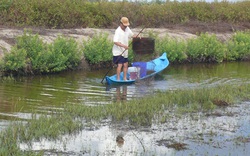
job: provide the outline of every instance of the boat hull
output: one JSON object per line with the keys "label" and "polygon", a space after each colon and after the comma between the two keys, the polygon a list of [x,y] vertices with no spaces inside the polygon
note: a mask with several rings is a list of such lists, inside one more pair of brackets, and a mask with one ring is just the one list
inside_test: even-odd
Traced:
{"label": "boat hull", "polygon": [[[123,72],[121,72],[120,76],[121,80],[117,80],[117,75],[110,76],[106,76],[106,83],[109,85],[127,85],[135,83],[137,81],[147,79],[154,76],[159,73],[166,69],[169,64],[169,60],[168,60],[166,52],[165,54],[164,52],[161,56],[153,60],[146,62],[146,71],[151,71],[151,73],[150,74],[142,75],[144,76],[137,78],[139,79],[129,80],[123,80]],[[130,78],[130,74],[128,73],[127,72],[127,77]],[[135,63],[136,65],[136,62]]]}

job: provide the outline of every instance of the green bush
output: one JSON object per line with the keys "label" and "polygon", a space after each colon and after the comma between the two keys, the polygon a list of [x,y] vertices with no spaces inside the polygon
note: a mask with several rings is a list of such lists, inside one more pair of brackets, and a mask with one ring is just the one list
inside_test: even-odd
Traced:
{"label": "green bush", "polygon": [[203,33],[197,38],[193,39],[189,39],[187,43],[187,49],[186,53],[190,62],[222,62],[225,57],[225,53],[226,49],[225,45],[218,40],[214,34],[212,35],[207,34],[209,33]]}
{"label": "green bush", "polygon": [[246,32],[236,32],[228,42],[227,44],[227,48],[226,59],[230,61],[239,60],[249,59],[250,57],[250,31]]}
{"label": "green bush", "polygon": [[14,0],[1,0],[0,3],[0,11],[4,11],[9,9],[13,1]]}
{"label": "green bush", "polygon": [[108,38],[108,34],[104,34],[100,33],[101,34],[94,35],[91,39],[90,37],[87,41],[83,41],[83,52],[86,60],[91,64],[97,64],[101,62],[111,61],[112,59],[112,50],[113,42],[111,42]]}
{"label": "green bush", "polygon": [[174,62],[181,62],[185,60],[186,58],[185,50],[186,48],[186,43],[183,41],[179,41],[176,39],[170,38],[167,34],[164,38],[158,39],[156,41],[156,45],[155,49],[158,53],[167,52],[169,61]]}
{"label": "green bush", "polygon": [[48,46],[48,54],[49,56],[47,62],[48,70],[51,72],[57,72],[68,69],[73,69],[76,67],[77,67],[80,62],[82,54],[78,48],[78,46],[75,40],[71,38],[72,39],[68,39],[63,37],[58,37],[53,43]]}
{"label": "green bush", "polygon": [[23,35],[17,38],[17,45],[12,48],[10,53],[5,53],[4,60],[2,65],[3,71],[8,72],[14,71],[19,72],[23,72],[27,74],[31,74],[50,73],[62,71],[68,69],[75,69],[79,64],[82,57],[82,53],[79,49],[77,42],[71,38],[65,38],[61,36],[57,37],[54,42],[50,44],[46,44],[40,39],[38,35],[33,35],[25,31]]}
{"label": "green bush", "polygon": [[26,50],[22,48],[20,49],[19,50],[16,46],[12,48],[10,53],[6,53],[3,59],[3,65],[4,71],[16,71],[14,72],[20,71],[24,71],[24,70],[26,67],[26,58],[27,54]]}
{"label": "green bush", "polygon": [[29,58],[33,58],[37,57],[38,53],[45,50],[45,46],[47,46],[43,43],[42,38],[41,40],[37,34],[36,35],[32,35],[30,29],[29,31],[25,30],[23,35],[22,36],[18,36],[17,39],[17,44],[16,44],[18,49],[24,48],[27,52],[27,57]]}

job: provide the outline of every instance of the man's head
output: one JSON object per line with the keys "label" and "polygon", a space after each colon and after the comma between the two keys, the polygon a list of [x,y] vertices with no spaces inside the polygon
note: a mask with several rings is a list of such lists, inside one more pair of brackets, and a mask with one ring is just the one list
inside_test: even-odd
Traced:
{"label": "man's head", "polygon": [[127,17],[122,17],[120,21],[122,23],[120,24],[124,24],[122,25],[126,27],[130,25],[129,21]]}

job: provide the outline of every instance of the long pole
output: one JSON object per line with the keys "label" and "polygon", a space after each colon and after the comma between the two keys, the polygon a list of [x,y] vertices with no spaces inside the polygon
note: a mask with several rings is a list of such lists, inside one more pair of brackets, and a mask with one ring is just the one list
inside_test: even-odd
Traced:
{"label": "long pole", "polygon": [[[107,75],[111,70],[113,68],[110,68],[106,73],[103,78],[101,82],[102,84],[103,82],[103,81]],[[115,65],[119,60],[120,56],[123,56],[122,55],[127,49],[125,49],[121,54],[121,55],[119,55],[119,56],[115,62]],[[145,28],[146,27],[142,28],[140,32],[136,35],[136,38],[140,35]],[[130,46],[132,42],[128,45]]]}

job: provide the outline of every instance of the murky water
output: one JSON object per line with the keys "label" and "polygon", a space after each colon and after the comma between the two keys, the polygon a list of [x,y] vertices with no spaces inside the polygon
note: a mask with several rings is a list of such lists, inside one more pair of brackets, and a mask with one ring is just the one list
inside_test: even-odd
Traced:
{"label": "murky water", "polygon": [[[152,93],[158,90],[171,90],[181,88],[211,86],[226,83],[232,84],[235,83],[250,82],[250,74],[249,72],[250,62],[235,62],[233,63],[189,65],[171,65],[163,72],[152,81],[142,82],[128,86],[110,87],[100,83],[106,71],[105,70],[99,71],[84,72],[84,71],[71,72],[63,73],[58,75],[27,77],[19,78],[15,80],[4,80],[0,81],[0,119],[8,120],[10,116],[14,117],[23,118],[27,118],[27,113],[31,113],[33,111],[43,112],[53,108],[55,109],[60,108],[61,104],[83,103],[81,104],[92,105],[107,104],[112,101],[121,100],[128,100],[144,96]],[[112,74],[116,71],[112,70],[109,74]]]}
{"label": "murky water", "polygon": [[[24,77],[13,80],[4,80],[0,81],[0,119],[8,120],[11,117],[26,118],[28,114],[34,111],[41,112],[59,108],[64,104],[80,103],[90,105],[108,104],[112,101],[123,100],[128,100],[144,96],[152,93],[158,90],[171,90],[181,88],[212,86],[225,83],[233,84],[235,83],[250,82],[250,74],[249,72],[250,62],[233,62],[235,63],[187,65],[171,65],[153,80],[145,82],[139,82],[139,83],[127,86],[110,87],[100,83],[106,71],[105,70],[99,71],[83,72],[85,71],[69,72],[56,75],[29,77]],[[110,76],[116,71],[112,70],[109,74]]]}
{"label": "murky water", "polygon": [[[80,103],[84,105],[99,105],[108,104],[113,101],[130,100],[134,98],[142,97],[153,93],[159,90],[173,90],[181,88],[188,88],[207,87],[224,84],[250,83],[250,62],[232,62],[234,63],[211,64],[170,65],[166,70],[152,80],[127,86],[110,87],[100,83],[106,72],[105,70],[100,71],[82,72],[84,71],[68,72],[56,75],[28,77],[24,77],[13,80],[0,80],[0,130],[6,126],[11,119],[15,118],[19,119],[26,118],[30,118],[31,113],[36,112],[41,113],[51,111],[51,109],[60,109],[65,103],[68,104]],[[195,130],[194,127],[187,131],[188,125],[185,129],[183,123],[192,122],[189,116],[182,118],[183,122],[178,124],[183,127],[172,127],[168,125],[156,126],[152,129],[146,131],[142,130],[126,131],[126,135],[125,139],[130,141],[121,148],[118,148],[114,142],[116,134],[120,131],[119,125],[102,125],[97,131],[84,131],[73,139],[69,140],[68,135],[63,138],[68,142],[62,141],[61,143],[55,142],[43,141],[38,143],[34,143],[34,149],[49,148],[52,146],[56,149],[64,151],[69,154],[71,151],[73,155],[79,155],[79,153],[87,153],[90,155],[102,154],[100,155],[116,155],[121,152],[119,155],[134,155],[134,152],[143,153],[145,147],[150,155],[156,154],[161,155],[168,153],[167,155],[176,155],[176,151],[165,147],[155,141],[173,138],[177,141],[185,141],[187,134],[191,138],[198,132],[209,128],[199,128]],[[239,125],[239,121],[243,127],[240,127],[249,134],[250,129],[249,125],[249,112],[245,112],[246,118],[232,118],[228,121],[235,120],[229,123],[224,123],[225,126],[234,127],[234,131]],[[197,116],[200,118],[198,123],[191,124],[202,126],[202,123],[210,123],[210,130],[217,127],[212,117],[213,122],[208,119],[202,119],[198,113]],[[195,150],[196,146],[201,143],[189,140],[189,144],[191,149],[190,154],[193,152],[202,154]],[[217,134],[221,133],[225,136],[223,128]],[[114,74],[115,69],[108,74],[110,75]],[[249,103],[243,105],[248,109]],[[233,139],[228,136],[222,139]],[[176,120],[172,118],[170,125]],[[219,143],[218,148],[225,145]],[[92,154],[86,152],[91,149]],[[206,148],[203,144],[200,148]],[[25,144],[21,147],[25,149]],[[143,140],[141,142],[138,137]],[[245,148],[241,149],[245,152]],[[202,138],[207,140],[207,137]],[[60,149],[66,146],[65,149]],[[97,146],[98,144],[98,148],[93,148]],[[218,139],[218,137],[212,139]],[[141,144],[143,141],[143,147]]]}

